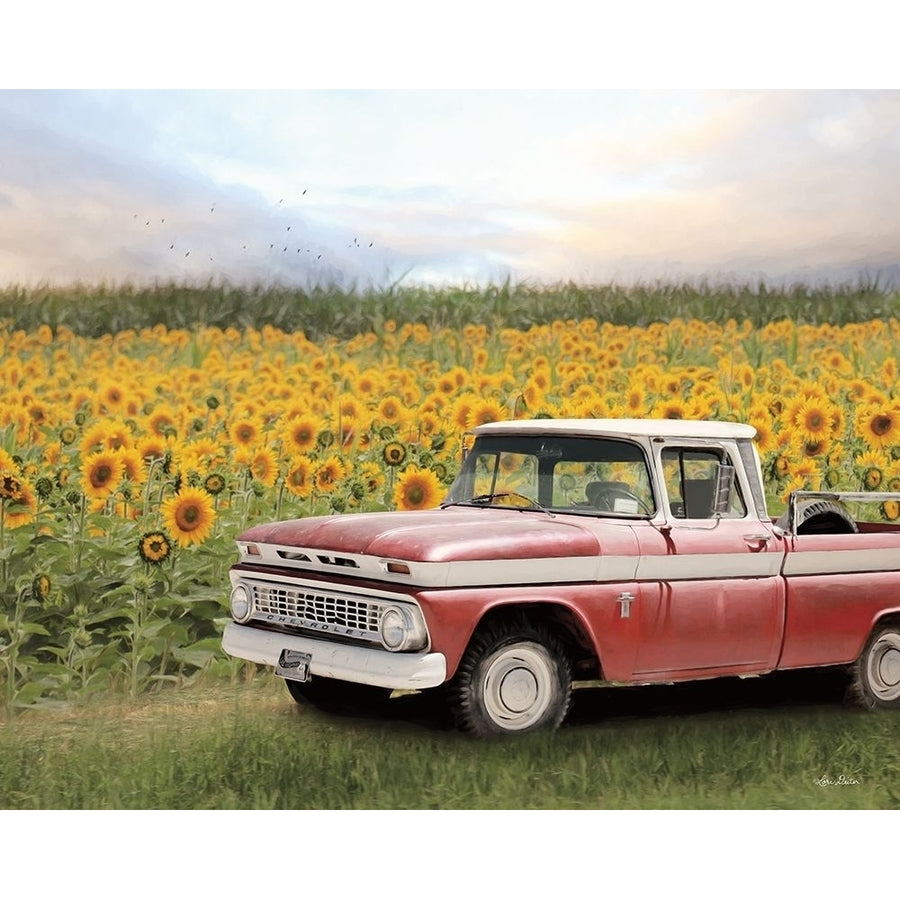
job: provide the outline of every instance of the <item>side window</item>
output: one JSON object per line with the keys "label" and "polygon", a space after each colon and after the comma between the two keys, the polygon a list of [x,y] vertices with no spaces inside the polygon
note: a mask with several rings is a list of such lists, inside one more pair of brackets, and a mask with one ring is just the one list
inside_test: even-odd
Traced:
{"label": "side window", "polygon": [[[666,447],[661,454],[665,483],[670,505],[670,512],[676,518],[713,518],[713,504],[718,466],[722,463],[734,464],[718,450]],[[736,480],[731,493],[730,509],[724,515],[730,518],[741,518],[746,516],[747,508]]]}

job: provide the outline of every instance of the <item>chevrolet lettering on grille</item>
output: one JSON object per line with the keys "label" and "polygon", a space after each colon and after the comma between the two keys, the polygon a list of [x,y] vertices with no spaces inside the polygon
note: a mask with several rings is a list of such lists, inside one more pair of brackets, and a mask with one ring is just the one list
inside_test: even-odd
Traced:
{"label": "chevrolet lettering on grille", "polygon": [[377,639],[379,611],[382,605],[376,601],[333,594],[306,591],[290,586],[258,582],[252,582],[251,587],[255,611],[253,618],[260,621],[302,629],[337,634],[358,639]]}

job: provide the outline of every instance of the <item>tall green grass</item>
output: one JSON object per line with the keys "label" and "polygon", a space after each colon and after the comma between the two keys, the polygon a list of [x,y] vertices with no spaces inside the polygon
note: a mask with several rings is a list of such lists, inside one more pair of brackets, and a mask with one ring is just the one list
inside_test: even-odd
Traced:
{"label": "tall green grass", "polygon": [[581,285],[570,282],[547,286],[508,282],[480,287],[439,288],[407,286],[376,289],[325,287],[298,288],[275,285],[242,286],[211,282],[201,286],[163,282],[153,286],[73,285],[61,288],[9,286],[0,290],[0,321],[8,321],[14,329],[33,330],[42,325],[67,327],[76,333],[91,337],[161,324],[171,328],[186,328],[199,324],[222,328],[270,325],[289,332],[302,331],[315,341],[327,336],[345,338],[371,331],[378,333],[386,320],[458,329],[471,324],[522,329],[551,321],[588,318],[637,326],[679,318],[721,322],[750,320],[756,327],[783,318],[805,323],[841,324],[900,315],[900,290],[884,288],[874,279],[854,285],[770,288],[764,284],[695,284]]}
{"label": "tall green grass", "polygon": [[762,693],[736,680],[711,687],[581,690],[569,722],[558,732],[479,741],[442,727],[440,717],[415,705],[417,698],[399,698],[395,715],[369,719],[331,717],[294,704],[278,680],[268,675],[242,684],[211,683],[200,690],[173,692],[129,703],[113,698],[77,713],[31,712],[0,727],[0,809],[302,809],[306,810],[693,809],[900,809],[900,718],[889,713],[874,714],[841,706],[839,694],[824,695],[808,686],[797,695],[797,680],[783,677]]}

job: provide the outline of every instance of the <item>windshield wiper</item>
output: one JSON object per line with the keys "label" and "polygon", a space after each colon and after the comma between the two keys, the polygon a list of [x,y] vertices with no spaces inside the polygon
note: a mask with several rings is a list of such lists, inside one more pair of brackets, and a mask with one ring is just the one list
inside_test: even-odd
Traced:
{"label": "windshield wiper", "polygon": [[523,511],[531,509],[541,511],[552,517],[554,513],[530,497],[514,492],[508,491],[506,492],[488,493],[475,496],[466,500],[450,501],[441,504],[441,508],[446,508],[452,506],[483,506],[492,505],[492,501],[508,497],[525,501],[528,506],[510,505],[502,508]]}

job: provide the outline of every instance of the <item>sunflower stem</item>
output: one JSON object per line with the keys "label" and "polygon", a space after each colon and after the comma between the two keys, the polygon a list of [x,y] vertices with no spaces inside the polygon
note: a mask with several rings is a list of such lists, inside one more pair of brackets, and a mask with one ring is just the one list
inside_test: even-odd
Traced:
{"label": "sunflower stem", "polygon": [[6,508],[5,499],[0,499],[0,554],[2,554],[2,560],[0,560],[0,572],[2,572],[2,584],[0,584],[0,597],[5,595],[7,584],[8,574],[7,561],[5,553],[3,553],[5,546],[5,514]]}

